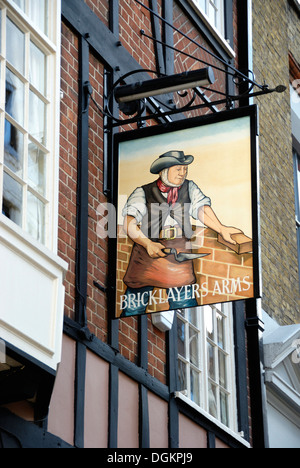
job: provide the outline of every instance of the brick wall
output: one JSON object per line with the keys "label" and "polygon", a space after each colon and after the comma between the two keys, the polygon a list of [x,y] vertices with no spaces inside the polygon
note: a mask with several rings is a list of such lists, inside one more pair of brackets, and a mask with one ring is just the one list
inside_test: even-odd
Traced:
{"label": "brick wall", "polygon": [[89,7],[99,18],[104,24],[108,26],[108,22],[109,22],[108,18],[109,14],[109,0],[85,0],[85,2]]}
{"label": "brick wall", "polygon": [[[260,111],[260,181],[261,203],[261,235],[263,289],[264,293],[262,305],[265,310],[282,324],[289,324],[299,321],[299,289],[297,259],[297,248],[295,222],[293,162],[292,154],[290,98],[288,89],[285,94],[274,94],[257,99]],[[289,2],[282,0],[275,0],[271,2],[260,0],[253,0],[253,43],[254,71],[257,82],[266,83],[273,87],[279,84],[289,87],[289,42],[299,59],[299,48],[295,46],[299,40],[295,30],[291,32],[292,25],[288,26],[289,12]]]}
{"label": "brick wall", "polygon": [[[175,30],[174,35],[174,47],[185,53],[190,55],[191,57],[182,55],[178,52],[174,52],[174,73],[180,73],[187,70],[192,70],[205,67],[209,64],[217,66],[220,70],[213,69],[215,77],[215,83],[212,88],[221,92],[225,92],[225,84],[226,80],[225,75],[222,71],[224,67],[221,63],[204,50],[200,48],[194,43],[187,40],[179,33]],[[192,27],[192,23],[188,21],[186,16],[179,6],[174,1],[174,26],[183,33],[190,37],[194,41],[195,41],[207,50],[214,52],[207,42],[198,30]],[[205,108],[203,110],[199,109],[194,111],[185,112],[185,117],[190,118],[209,113],[209,109]],[[177,98],[176,103],[179,108],[188,103],[192,96],[190,92],[186,98]],[[223,97],[214,91],[206,91],[206,96],[212,100],[217,100]],[[220,110],[224,109],[224,105],[219,106]]]}
{"label": "brick wall", "polygon": [[[76,289],[75,280],[76,236],[76,219],[77,163],[77,133],[78,111],[78,39],[66,25],[62,24],[62,53],[61,88],[64,93],[61,103],[60,160],[59,230],[59,238],[58,245],[59,255],[68,262],[69,268],[65,282],[66,291],[65,300],[65,315],[74,319]],[[106,286],[108,259],[107,241],[97,236],[96,227],[98,221],[97,208],[100,203],[106,201],[103,191],[103,118],[92,104],[90,110],[89,155],[89,218],[88,235],[89,241],[87,318],[90,331],[102,341],[107,342],[108,316],[107,310],[106,295],[97,289],[93,284],[94,280]],[[150,319],[148,328],[149,340],[149,372],[165,384],[166,379],[165,344],[164,334],[154,329]],[[138,322],[135,317],[119,323],[119,348],[122,355],[133,362],[137,362],[138,354]],[[90,53],[90,82],[93,88],[93,97],[100,107],[103,107],[103,64],[94,56]]]}
{"label": "brick wall", "polygon": [[[62,23],[62,47],[61,88],[64,94],[61,104],[60,171],[59,222],[59,255],[69,263],[69,269],[65,282],[66,289],[65,314],[74,320],[76,287],[75,280],[76,232],[77,150],[78,96],[78,38],[66,25]],[[87,311],[88,325],[91,332],[102,341],[107,342],[108,318],[106,295],[93,286],[94,280],[106,286],[107,271],[109,256],[106,240],[99,238],[96,233],[97,218],[97,208],[100,203],[106,201],[103,191],[103,118],[92,102],[90,106],[89,157],[89,225],[88,290]],[[130,0],[120,0],[120,38],[122,45],[137,61],[144,68],[155,70],[156,66],[154,46],[153,42],[141,36],[140,29],[144,29],[147,34],[152,35],[150,14],[136,3]],[[148,350],[149,372],[162,382],[166,383],[166,368],[165,335],[153,327],[150,316],[148,319]],[[138,321],[135,317],[119,321],[119,348],[122,355],[133,362],[138,363]],[[103,106],[103,78],[104,68],[98,57],[90,53],[90,82],[93,88],[93,97],[101,108]],[[174,1],[174,24],[209,49],[207,42],[195,30],[193,25]],[[211,61],[210,57],[177,33],[174,33],[174,46],[188,52],[200,59]],[[108,24],[108,0],[86,0],[88,5],[106,26]],[[207,280],[208,296],[214,293],[213,280],[209,266],[212,260],[208,260],[198,265],[197,275],[203,280]],[[201,62],[186,59],[176,52],[175,57],[175,72],[202,67]],[[225,90],[225,74],[216,71],[216,89]],[[214,279],[224,281],[233,269],[227,269],[226,273],[221,269],[222,261],[219,256],[220,275]],[[211,247],[215,257],[222,252],[230,254],[220,245],[218,250]],[[230,293],[218,297],[215,290],[216,300],[229,300]],[[246,262],[240,265],[233,262],[232,268],[247,268]],[[129,128],[123,126],[120,131],[136,128],[132,124]],[[214,242],[207,233],[206,242]],[[153,125],[157,122],[148,121],[146,125]],[[122,275],[122,267],[118,274]]]}
{"label": "brick wall", "polygon": [[78,39],[66,25],[62,23],[61,73],[61,89],[63,93],[63,97],[61,101],[60,136],[60,170],[59,193],[59,217],[58,240],[58,251],[60,256],[68,263],[69,267],[65,283],[66,292],[65,295],[65,313],[69,318],[74,318],[75,298],[75,266],[76,244],[76,210],[77,150],[77,130],[78,108]]}

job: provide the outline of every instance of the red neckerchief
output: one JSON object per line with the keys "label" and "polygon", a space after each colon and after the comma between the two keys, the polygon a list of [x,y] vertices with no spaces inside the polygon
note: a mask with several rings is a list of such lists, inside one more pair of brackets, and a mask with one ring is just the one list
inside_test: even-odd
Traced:
{"label": "red neckerchief", "polygon": [[172,205],[171,206],[175,205],[178,199],[180,187],[170,187],[164,184],[161,179],[158,179],[157,181],[157,185],[159,189],[162,193],[168,193],[167,202]]}

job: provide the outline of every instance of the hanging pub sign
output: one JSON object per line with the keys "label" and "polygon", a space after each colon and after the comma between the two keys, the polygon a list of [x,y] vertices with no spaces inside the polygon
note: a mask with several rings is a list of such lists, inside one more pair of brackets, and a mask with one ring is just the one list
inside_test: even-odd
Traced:
{"label": "hanging pub sign", "polygon": [[116,238],[111,245],[115,255],[111,277],[115,282],[115,289],[110,295],[113,318],[118,318],[253,298],[260,296],[257,197],[257,157],[256,150],[257,128],[257,106],[244,108],[176,122],[165,126],[152,126],[128,132],[119,133],[115,138],[115,174]]}

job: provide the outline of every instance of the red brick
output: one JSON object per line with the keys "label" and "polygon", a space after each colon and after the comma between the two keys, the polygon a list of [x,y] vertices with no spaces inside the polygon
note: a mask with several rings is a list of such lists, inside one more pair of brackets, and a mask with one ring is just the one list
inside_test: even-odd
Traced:
{"label": "red brick", "polygon": [[229,268],[227,264],[219,263],[215,262],[203,261],[202,270],[203,273],[208,275],[213,276],[224,278],[228,278],[228,268]]}
{"label": "red brick", "polygon": [[243,256],[239,256],[233,252],[229,251],[227,251],[215,250],[214,259],[215,261],[232,264],[238,265],[242,265],[243,261]]}

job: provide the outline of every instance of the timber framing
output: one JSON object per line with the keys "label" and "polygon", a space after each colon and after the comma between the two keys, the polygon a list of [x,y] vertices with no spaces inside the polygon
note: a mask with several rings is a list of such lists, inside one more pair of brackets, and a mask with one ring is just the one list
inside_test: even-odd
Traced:
{"label": "timber framing", "polygon": [[[140,448],[149,448],[150,443],[149,424],[148,391],[150,391],[168,403],[169,415],[169,448],[179,448],[179,413],[184,414],[206,430],[208,447],[215,448],[216,438],[234,448],[245,448],[244,444],[182,401],[174,395],[178,389],[177,348],[177,324],[176,317],[172,330],[166,334],[167,366],[167,383],[163,384],[148,372],[148,339],[147,316],[138,318],[138,364],[133,363],[119,353],[119,320],[110,320],[108,326],[108,340],[106,344],[88,332],[86,311],[87,289],[88,233],[88,196],[89,192],[88,171],[88,135],[89,125],[87,108],[88,102],[88,90],[84,88],[89,80],[89,53],[93,52],[103,64],[105,69],[104,83],[106,97],[109,93],[115,81],[133,70],[140,70],[139,74],[134,76],[134,81],[149,79],[149,75],[143,71],[138,63],[120,43],[119,36],[119,0],[109,0],[109,27],[105,26],[83,0],[62,0],[62,20],[78,35],[80,46],[79,75],[80,79],[79,125],[78,132],[78,165],[79,171],[77,183],[78,213],[77,211],[76,312],[74,321],[66,317],[64,321],[64,333],[76,342],[75,405],[75,421],[74,446],[80,448],[84,446],[84,417],[86,354],[88,349],[109,364],[108,449],[118,448],[118,402],[119,372],[122,372],[139,384],[139,440]],[[248,409],[247,374],[247,354],[245,332],[246,305],[242,302],[234,306],[234,332],[236,351],[236,373],[239,431],[244,433],[245,440],[250,441]],[[152,15],[152,27],[153,37],[159,40],[155,44],[156,68],[159,73],[173,74],[174,70],[173,31],[167,24],[160,30],[157,17]],[[162,15],[169,24],[173,21],[171,6],[176,2],[188,16],[220,58],[231,63],[231,58],[199,18],[187,0],[168,0],[169,8],[163,7]],[[113,134],[119,130],[111,125],[111,131],[104,134],[104,193],[110,201],[113,197],[113,167],[111,163],[114,152],[113,145]],[[15,441],[16,445],[27,446],[29,436],[39,442],[39,446],[55,446],[68,447],[62,441],[33,426],[32,430],[19,436],[19,429],[15,431],[18,437]],[[226,29],[228,38],[233,42],[232,0],[226,2]],[[17,419],[1,409],[1,430],[12,431]],[[153,11],[158,11],[157,0],[152,0],[148,3]],[[226,86],[228,94],[233,94],[233,83],[227,80]],[[108,129],[112,122],[108,116],[104,116],[104,124]],[[99,285],[104,294],[112,278],[108,278],[106,287]],[[254,335],[253,347],[256,346],[257,329],[252,328]],[[253,303],[251,311],[248,315],[256,316]],[[149,106],[155,110],[155,102],[149,101]],[[28,423],[22,422],[20,429],[25,425],[29,427]],[[169,45],[165,48],[159,41]],[[181,116],[173,116],[174,120]],[[256,423],[261,426],[261,420]]]}
{"label": "timber framing", "polygon": [[[118,321],[111,321],[109,325],[108,345],[94,337],[89,340],[84,338],[81,329],[83,322],[73,322],[66,318],[64,332],[77,341],[77,396],[75,410],[77,414],[75,418],[76,426],[75,446],[83,446],[83,437],[79,426],[83,426],[84,416],[83,412],[84,390],[79,382],[84,380],[78,368],[84,373],[84,347],[88,349],[110,364],[108,448],[117,448],[118,408],[118,375],[120,370],[139,384],[140,405],[139,418],[140,448],[149,448],[149,417],[147,401],[147,391],[152,392],[167,402],[169,407],[169,448],[177,448],[179,444],[179,411],[208,430],[208,446],[214,448],[216,437],[233,447],[242,446],[239,442],[230,437],[227,432],[214,425],[175,397],[178,386],[177,359],[177,330],[176,321],[171,331],[167,333],[167,385],[164,385],[148,373],[148,342],[147,317],[138,317],[139,361],[137,365],[124,358],[119,352]],[[97,18],[84,2],[77,0],[64,0],[62,11],[63,19],[75,32],[88,45],[104,64],[107,73],[105,85],[107,95],[113,83],[123,75],[134,70],[139,70],[140,66],[129,53],[119,43],[119,6],[117,0],[110,1],[109,29]],[[245,345],[240,328],[244,329],[243,320],[236,321],[236,345],[245,352],[239,355],[236,363],[238,367],[237,375],[239,410],[239,429],[244,432],[246,440],[249,440],[249,426],[247,404],[246,364]],[[161,35],[157,17],[151,14],[154,41],[157,67],[157,72],[170,74],[174,73],[173,30],[166,24]],[[222,59],[230,60],[206,28],[201,24],[187,1],[178,1],[181,7],[193,21]],[[105,172],[108,178],[105,185],[106,195],[112,198],[113,186],[113,169],[108,162],[112,159],[113,149],[112,131],[105,136]],[[173,21],[171,8],[163,8],[164,17],[169,25]],[[157,0],[152,0],[149,5],[154,12],[158,11]],[[81,60],[81,75],[88,66],[86,53],[85,63]],[[79,189],[81,193],[88,192],[88,184],[84,183]],[[162,40],[171,47],[165,47],[161,45]],[[243,318],[243,310],[235,314]],[[141,72],[141,79],[146,79],[145,72]],[[82,127],[80,131],[84,136],[86,131]],[[88,122],[81,121],[81,125],[87,126]],[[109,125],[109,119],[105,118],[105,124]],[[113,132],[119,131],[114,127]],[[86,249],[87,242],[83,243]],[[87,254],[85,249],[83,256]]]}

